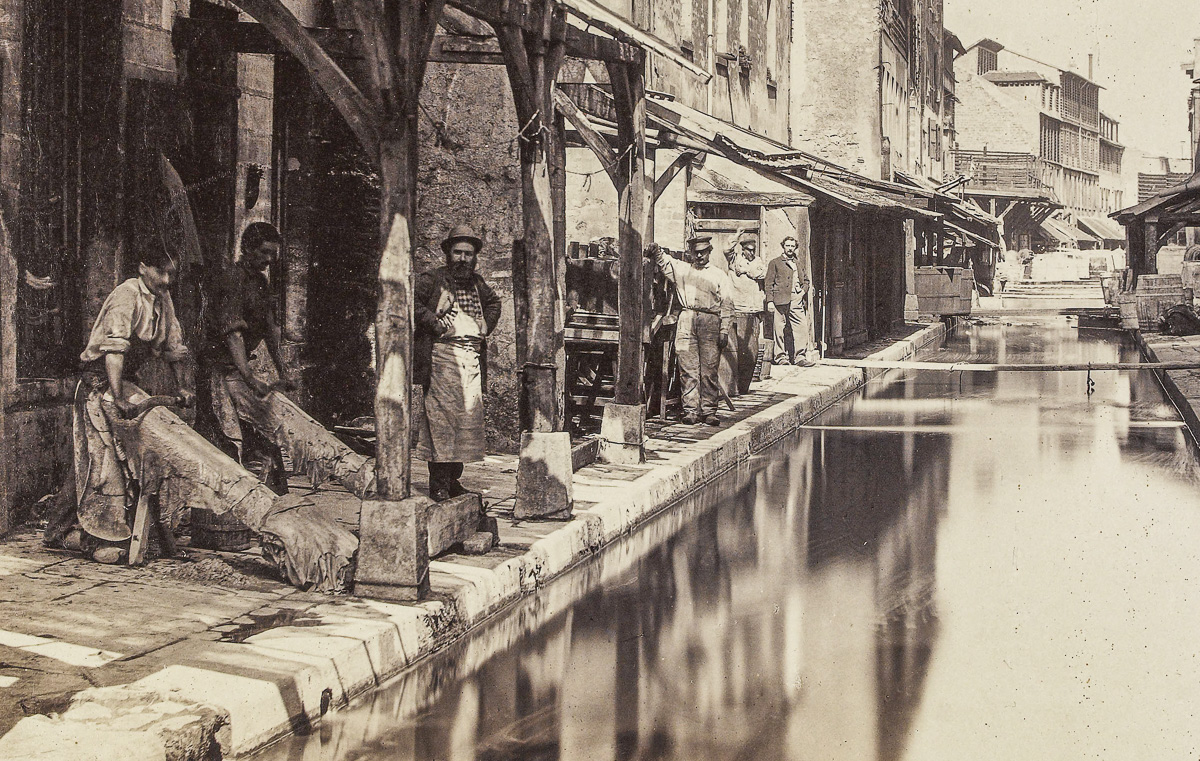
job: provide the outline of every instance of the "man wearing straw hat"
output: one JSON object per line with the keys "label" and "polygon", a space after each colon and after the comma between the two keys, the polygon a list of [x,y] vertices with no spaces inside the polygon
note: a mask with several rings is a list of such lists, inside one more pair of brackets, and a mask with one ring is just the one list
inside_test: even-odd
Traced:
{"label": "man wearing straw hat", "polygon": [[427,460],[429,471],[429,494],[437,502],[468,493],[459,481],[465,463],[483,460],[485,450],[483,391],[486,384],[486,337],[495,329],[501,314],[501,300],[475,271],[482,241],[468,226],[455,226],[441,244],[447,264],[417,277],[414,286],[413,382],[424,388],[424,414],[421,419],[416,457]]}

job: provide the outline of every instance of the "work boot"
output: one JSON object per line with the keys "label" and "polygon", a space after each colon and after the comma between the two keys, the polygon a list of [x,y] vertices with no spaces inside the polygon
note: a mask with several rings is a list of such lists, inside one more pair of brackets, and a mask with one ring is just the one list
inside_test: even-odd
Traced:
{"label": "work boot", "polygon": [[680,420],[681,423],[687,425],[697,425],[700,421],[699,416],[694,413],[686,413]]}
{"label": "work boot", "polygon": [[705,425],[714,426],[720,426],[720,418],[715,414],[710,414],[704,418]]}

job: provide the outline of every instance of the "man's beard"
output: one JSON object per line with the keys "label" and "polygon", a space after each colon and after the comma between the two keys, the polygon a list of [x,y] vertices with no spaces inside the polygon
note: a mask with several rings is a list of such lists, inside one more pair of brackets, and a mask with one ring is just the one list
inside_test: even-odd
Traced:
{"label": "man's beard", "polygon": [[450,264],[450,272],[455,279],[462,280],[468,280],[472,275],[474,270],[470,265],[458,263]]}

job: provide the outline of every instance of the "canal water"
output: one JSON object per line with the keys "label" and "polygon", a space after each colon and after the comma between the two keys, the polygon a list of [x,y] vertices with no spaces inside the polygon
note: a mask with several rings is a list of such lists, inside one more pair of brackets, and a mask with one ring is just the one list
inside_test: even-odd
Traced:
{"label": "canal water", "polygon": [[[1086,373],[915,373],[880,378],[806,428],[450,648],[348,708],[327,716],[311,734],[274,745],[260,760],[640,759],[871,760],[1196,759],[1200,748],[1200,493],[1192,443],[1150,373],[1096,372]],[[922,359],[1000,362],[1136,361],[1136,351],[1115,333],[1077,331],[1063,322],[966,327]]]}

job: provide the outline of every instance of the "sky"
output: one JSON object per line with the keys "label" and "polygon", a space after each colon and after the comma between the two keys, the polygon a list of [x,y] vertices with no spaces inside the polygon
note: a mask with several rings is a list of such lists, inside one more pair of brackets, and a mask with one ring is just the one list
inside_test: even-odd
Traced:
{"label": "sky", "polygon": [[1200,33],[1200,0],[944,0],[945,26],[958,35],[966,47],[986,36],[1013,50],[1063,68],[1073,68],[1086,76],[1088,52],[1095,55],[1095,80],[1105,88],[1100,95],[1100,109],[1120,122],[1120,142],[1154,155],[1183,156],[1188,133],[1187,99],[1191,84],[1181,69]]}

